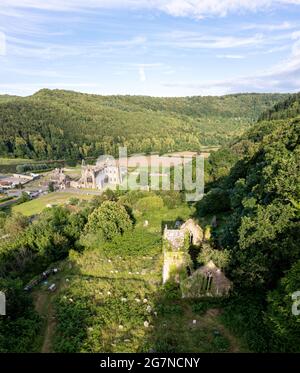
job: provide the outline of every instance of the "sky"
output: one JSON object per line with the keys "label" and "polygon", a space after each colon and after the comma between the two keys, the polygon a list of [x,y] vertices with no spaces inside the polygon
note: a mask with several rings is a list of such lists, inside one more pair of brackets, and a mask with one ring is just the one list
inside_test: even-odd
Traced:
{"label": "sky", "polygon": [[0,0],[0,94],[30,95],[42,88],[63,89],[100,94],[120,94],[162,96],[218,95],[247,92],[300,92],[300,0]]}

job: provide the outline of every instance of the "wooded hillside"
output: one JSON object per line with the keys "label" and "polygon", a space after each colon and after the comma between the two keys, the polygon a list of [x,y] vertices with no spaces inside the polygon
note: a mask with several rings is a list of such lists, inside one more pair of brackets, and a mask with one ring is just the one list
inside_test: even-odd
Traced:
{"label": "wooded hillside", "polygon": [[46,159],[78,158],[103,154],[117,155],[118,145],[127,146],[129,153],[166,152],[186,150],[200,150],[201,146],[225,145],[239,135],[256,120],[267,109],[284,99],[287,95],[277,94],[242,94],[217,97],[157,98],[137,96],[101,96],[65,91],[44,89],[31,96],[15,98],[10,96],[0,96],[0,156]]}

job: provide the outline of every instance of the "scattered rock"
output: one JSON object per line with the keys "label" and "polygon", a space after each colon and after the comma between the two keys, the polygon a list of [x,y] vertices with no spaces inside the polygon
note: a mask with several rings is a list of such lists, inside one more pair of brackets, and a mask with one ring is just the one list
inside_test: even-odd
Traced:
{"label": "scattered rock", "polygon": [[147,328],[149,327],[149,322],[148,321],[144,321],[144,327]]}
{"label": "scattered rock", "polygon": [[123,302],[127,302],[127,298],[122,297],[121,300]]}
{"label": "scattered rock", "polygon": [[152,308],[149,304],[146,309],[147,312],[151,313],[152,309]]}
{"label": "scattered rock", "polygon": [[147,303],[148,301],[145,297],[143,300],[143,303]]}
{"label": "scattered rock", "polygon": [[136,298],[135,297],[135,301],[138,303],[142,302],[141,301],[140,299]]}
{"label": "scattered rock", "polygon": [[122,330],[123,330],[124,326],[123,328],[123,325],[119,325],[119,329]]}
{"label": "scattered rock", "polygon": [[193,324],[196,324],[197,322],[197,320],[193,320]]}

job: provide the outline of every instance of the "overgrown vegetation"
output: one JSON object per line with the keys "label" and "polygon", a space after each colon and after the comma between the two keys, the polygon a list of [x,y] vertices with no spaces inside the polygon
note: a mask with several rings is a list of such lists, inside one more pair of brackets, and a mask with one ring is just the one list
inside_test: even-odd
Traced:
{"label": "overgrown vegetation", "polygon": [[[60,268],[55,278],[57,292],[50,295],[43,283],[33,290],[34,299],[47,298],[55,321],[48,351],[67,352],[224,352],[228,351],[299,352],[300,318],[292,313],[292,294],[300,290],[300,269],[299,212],[300,199],[299,144],[300,120],[298,116],[299,94],[267,113],[241,137],[212,155],[206,162],[206,196],[194,206],[185,202],[180,192],[108,191],[88,201],[71,200],[65,205],[45,209],[33,220],[18,214],[0,213],[0,286],[8,295],[8,312],[10,316],[0,320],[0,351],[39,351],[45,332],[42,317],[50,316],[34,309],[31,294],[23,291],[25,284],[54,263]],[[212,260],[223,269],[233,283],[233,292],[226,299],[181,299],[179,284],[171,282],[161,286],[162,255],[161,240],[162,230],[167,222],[184,221],[194,214],[205,228],[202,248],[190,248],[190,254],[195,267]],[[180,108],[181,99],[151,101],[147,98],[103,97],[101,102],[107,110],[129,110],[131,104],[137,110],[146,105],[151,114],[162,115],[170,111],[179,116],[187,110],[184,105],[191,104],[189,115],[196,118],[199,113],[197,107],[202,101],[198,99],[182,99],[186,103]],[[85,112],[79,101],[90,103],[89,110],[100,98],[94,96],[42,91],[33,98],[23,100],[35,105],[44,105],[44,99],[64,111],[67,99],[70,118],[74,114],[76,105]],[[221,100],[246,100],[259,99],[264,96],[243,95],[226,97]],[[219,101],[203,98],[208,110],[224,110],[222,105],[215,107]],[[55,139],[53,148],[57,156],[63,147]],[[9,104],[20,105],[24,101],[12,99]],[[72,148],[78,156],[79,142]],[[86,148],[82,153],[89,154],[94,145],[90,149]],[[25,142],[24,149],[34,149]],[[246,107],[233,109],[235,114]],[[59,105],[56,96],[64,99]],[[106,139],[112,148],[114,143]]]}

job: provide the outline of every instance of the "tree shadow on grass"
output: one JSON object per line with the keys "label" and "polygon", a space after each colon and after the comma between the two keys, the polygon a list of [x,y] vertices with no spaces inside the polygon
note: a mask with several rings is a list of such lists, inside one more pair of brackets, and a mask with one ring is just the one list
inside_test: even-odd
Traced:
{"label": "tree shadow on grass", "polygon": [[156,295],[154,310],[158,314],[153,316],[152,323],[145,339],[145,343],[140,346],[139,352],[168,353],[180,353],[226,352],[230,350],[230,343],[224,332],[223,328],[218,318],[220,312],[221,303],[220,299],[207,298],[197,299],[182,299],[179,284],[167,282]]}

